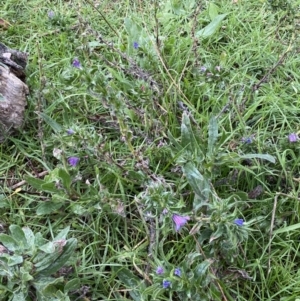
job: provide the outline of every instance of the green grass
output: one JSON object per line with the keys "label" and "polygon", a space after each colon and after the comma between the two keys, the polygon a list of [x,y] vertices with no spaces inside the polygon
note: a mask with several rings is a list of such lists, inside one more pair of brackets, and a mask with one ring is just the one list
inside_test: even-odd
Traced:
{"label": "green grass", "polygon": [[[0,253],[0,300],[135,300],[242,300],[253,301],[266,300],[295,301],[300,299],[299,250],[299,162],[299,142],[289,143],[288,134],[300,132],[299,81],[299,1],[199,1],[106,1],[80,1],[0,0],[0,17],[11,24],[7,29],[0,28],[1,42],[12,48],[28,52],[27,81],[30,90],[23,129],[0,145],[0,241],[11,253]],[[7,235],[22,241],[23,234],[10,225],[30,228],[37,237],[32,251],[9,245]],[[172,215],[190,216],[190,220],[176,233]],[[43,272],[38,272],[44,256],[53,263]],[[46,272],[64,256],[60,268],[46,276]],[[81,158],[76,167],[70,166],[67,159],[72,156]],[[206,38],[199,36],[204,26],[212,26]],[[77,56],[83,68],[77,69],[71,64]],[[211,23],[214,18],[227,13],[219,24]],[[233,223],[236,218],[245,220],[243,227]],[[23,257],[22,263],[15,264],[15,254]],[[155,270],[160,266],[164,268],[164,274],[158,275]],[[176,267],[181,269],[181,277],[173,275]],[[172,282],[171,288],[162,287],[165,280]],[[54,12],[54,18],[47,17],[49,10]],[[67,129],[73,129],[74,134],[68,136]],[[134,49],[134,41],[140,46]],[[243,142],[250,137],[251,143]]]}

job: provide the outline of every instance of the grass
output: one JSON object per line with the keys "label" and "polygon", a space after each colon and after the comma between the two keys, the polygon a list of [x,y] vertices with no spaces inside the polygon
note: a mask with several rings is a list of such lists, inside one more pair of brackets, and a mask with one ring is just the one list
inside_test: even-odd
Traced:
{"label": "grass", "polygon": [[[1,41],[9,47],[28,52],[27,83],[30,89],[24,127],[21,131],[0,145],[0,241],[6,251],[0,250],[0,300],[231,300],[300,300],[299,253],[299,142],[290,142],[287,135],[299,132],[299,10],[299,1],[183,1],[80,1],[0,0],[0,17],[11,24],[6,28],[0,27]],[[174,214],[190,218],[177,232],[174,226]],[[72,167],[67,160],[71,157],[80,158],[79,164]],[[75,68],[72,63],[77,57],[82,68]],[[242,225],[236,224],[236,219],[244,219]],[[157,273],[157,267],[163,267],[163,273]],[[180,276],[174,274],[176,268],[180,268]],[[49,10],[54,12],[54,17],[48,17]]]}

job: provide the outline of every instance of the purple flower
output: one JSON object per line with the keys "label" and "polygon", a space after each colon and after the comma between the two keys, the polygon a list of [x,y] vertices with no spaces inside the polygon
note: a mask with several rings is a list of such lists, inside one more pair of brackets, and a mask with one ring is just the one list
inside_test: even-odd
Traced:
{"label": "purple flower", "polygon": [[240,140],[243,142],[247,144],[251,144],[252,142],[252,138],[250,137],[244,137]]}
{"label": "purple flower", "polygon": [[80,160],[78,157],[72,157],[68,158],[68,163],[73,167],[75,167],[78,163]]}
{"label": "purple flower", "polygon": [[76,132],[74,130],[70,129],[69,129],[66,131],[68,135],[72,135]]}
{"label": "purple flower", "polygon": [[182,227],[186,224],[189,219],[190,221],[190,217],[188,216],[182,216],[175,214],[173,214],[172,218],[175,225],[175,229],[177,233],[181,228]]}
{"label": "purple flower", "polygon": [[137,42],[134,42],[133,45],[134,49],[138,49],[139,45]]}
{"label": "purple flower", "polygon": [[201,66],[200,69],[201,72],[204,72],[208,69],[204,66]]}
{"label": "purple flower", "polygon": [[237,226],[243,226],[244,222],[244,220],[242,219],[235,219],[234,222]]}
{"label": "purple flower", "polygon": [[74,58],[73,62],[72,63],[73,67],[80,69],[82,68],[81,65],[80,60],[79,62],[78,58]]}
{"label": "purple flower", "polygon": [[170,287],[171,285],[171,281],[167,280],[163,280],[163,288],[166,289]]}
{"label": "purple flower", "polygon": [[180,277],[181,276],[181,272],[180,268],[176,267],[178,268],[175,268],[174,273],[174,275]]}
{"label": "purple flower", "polygon": [[164,268],[162,266],[158,266],[160,267],[157,267],[156,272],[157,275],[162,275],[164,272]]}
{"label": "purple flower", "polygon": [[48,17],[49,19],[53,19],[55,15],[55,13],[51,10],[49,11],[48,12]]}
{"label": "purple flower", "polygon": [[288,136],[289,142],[294,143],[292,142],[297,142],[298,140],[299,139],[297,134],[293,133],[292,133]]}

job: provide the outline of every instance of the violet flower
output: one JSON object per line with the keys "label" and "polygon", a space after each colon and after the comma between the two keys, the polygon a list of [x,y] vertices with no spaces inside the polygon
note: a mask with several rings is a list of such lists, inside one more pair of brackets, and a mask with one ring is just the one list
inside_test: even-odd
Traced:
{"label": "violet flower", "polygon": [[164,272],[164,268],[162,266],[158,266],[160,267],[157,267],[156,272],[157,275],[162,275]]}
{"label": "violet flower", "polygon": [[74,167],[79,163],[80,159],[77,157],[72,157],[68,158],[68,163],[73,167]]}
{"label": "violet flower", "polygon": [[189,216],[183,216],[175,214],[173,214],[172,219],[175,225],[175,229],[177,233],[181,228],[182,227],[187,223],[190,218]]}
{"label": "violet flower", "polygon": [[299,139],[297,134],[296,133],[292,133],[288,135],[289,142],[294,143],[292,142],[297,142],[298,140]]}
{"label": "violet flower", "polygon": [[243,226],[244,224],[244,220],[242,219],[235,219],[234,222],[237,226]]}
{"label": "violet flower", "polygon": [[181,275],[181,269],[177,267],[176,269],[175,267],[174,274],[174,275],[180,277]]}
{"label": "violet flower", "polygon": [[133,45],[134,49],[138,49],[139,45],[137,42],[134,42]]}
{"label": "violet flower", "polygon": [[68,135],[72,135],[76,132],[74,130],[70,129],[69,129],[66,131]]}
{"label": "violet flower", "polygon": [[171,285],[171,281],[167,280],[163,280],[163,288],[166,289],[170,287]]}
{"label": "violet flower", "polygon": [[72,61],[72,66],[79,69],[82,69],[80,61],[79,62],[78,58],[74,58],[73,63]]}
{"label": "violet flower", "polygon": [[48,17],[49,19],[53,19],[55,15],[55,13],[51,10],[49,11],[48,12]]}

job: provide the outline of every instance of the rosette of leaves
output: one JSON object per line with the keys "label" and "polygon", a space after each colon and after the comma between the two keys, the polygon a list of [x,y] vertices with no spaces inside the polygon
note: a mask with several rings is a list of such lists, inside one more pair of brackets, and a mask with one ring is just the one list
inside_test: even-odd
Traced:
{"label": "rosette of leaves", "polygon": [[68,294],[69,292],[78,288],[80,282],[76,278],[66,282],[63,276],[55,276],[56,273],[68,263],[71,259],[77,244],[76,238],[65,239],[69,231],[69,227],[63,229],[51,242],[45,239],[40,232],[34,234],[30,228],[26,227],[22,228],[16,225],[9,226],[9,234],[0,233],[0,300],[25,301],[33,300],[44,301],[48,300],[55,301],[66,301],[70,300]]}

